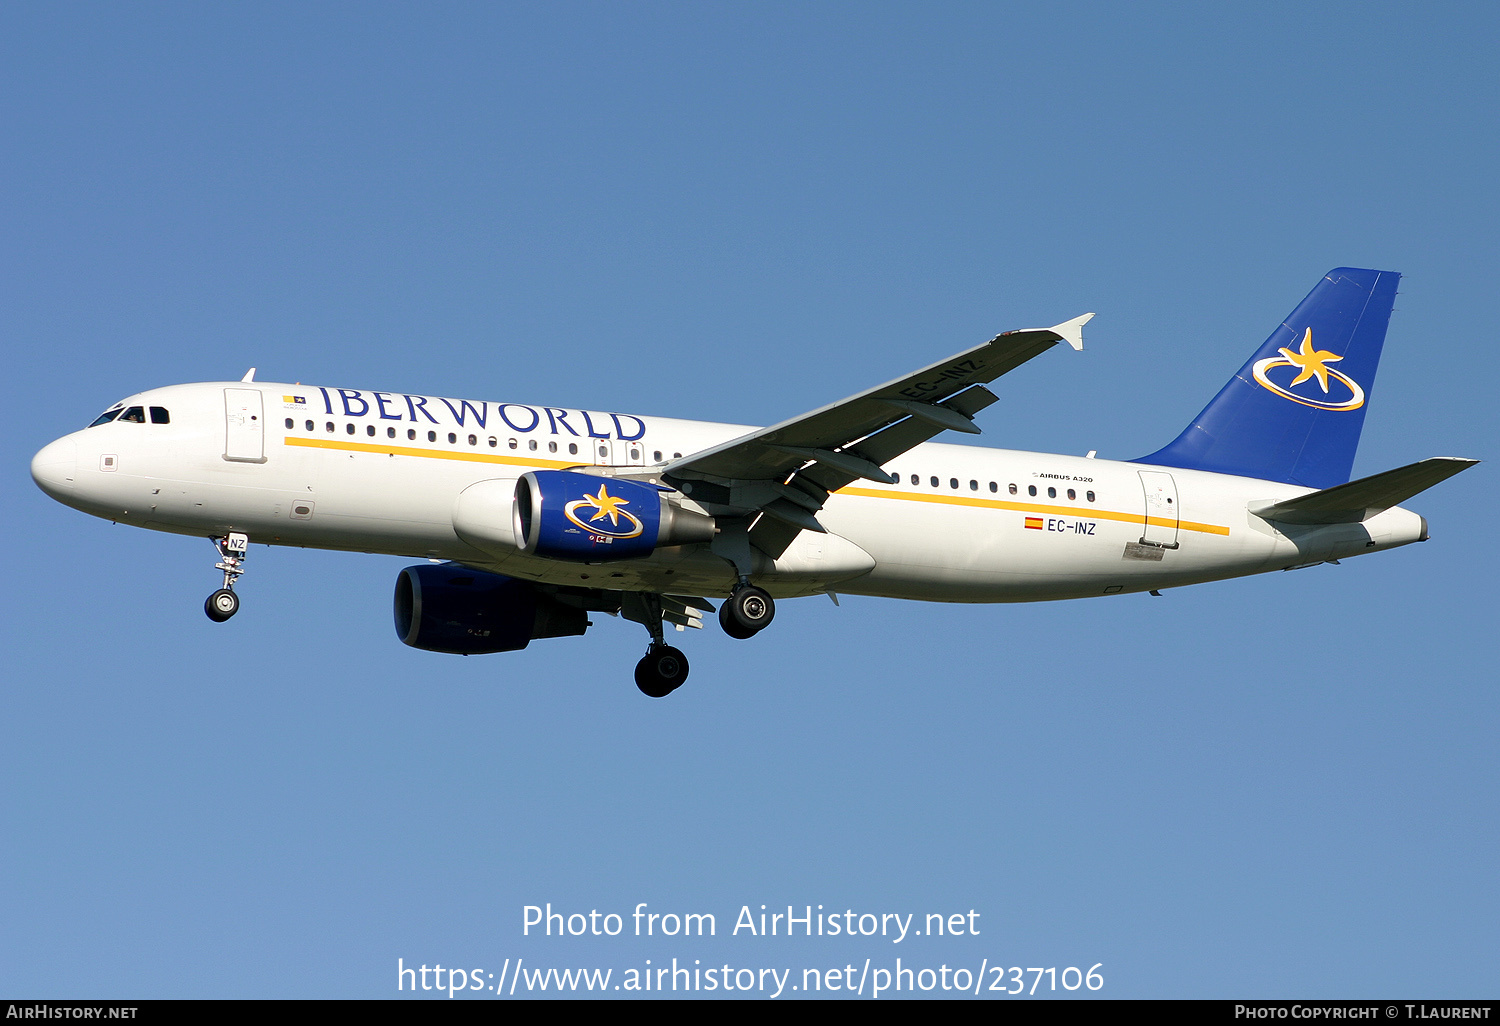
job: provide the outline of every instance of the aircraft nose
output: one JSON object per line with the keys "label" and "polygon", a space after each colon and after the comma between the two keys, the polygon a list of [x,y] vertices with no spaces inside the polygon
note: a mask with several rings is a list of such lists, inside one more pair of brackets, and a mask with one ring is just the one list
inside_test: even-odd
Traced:
{"label": "aircraft nose", "polygon": [[63,437],[42,448],[34,457],[31,464],[31,474],[38,487],[51,497],[63,501],[73,493],[75,483],[77,455],[77,443],[72,437]]}

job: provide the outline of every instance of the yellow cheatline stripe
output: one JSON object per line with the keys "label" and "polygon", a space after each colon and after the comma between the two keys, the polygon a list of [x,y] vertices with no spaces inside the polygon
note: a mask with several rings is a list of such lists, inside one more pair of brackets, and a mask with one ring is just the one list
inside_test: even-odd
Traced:
{"label": "yellow cheatline stripe", "polygon": [[398,455],[471,462],[522,466],[530,468],[559,468],[576,467],[581,465],[578,460],[566,461],[547,460],[534,457],[515,457],[479,452],[436,450],[413,447],[287,436],[283,438],[284,445],[394,455]]}
{"label": "yellow cheatline stripe", "polygon": [[[1052,514],[1079,519],[1109,520],[1130,523],[1141,523],[1143,518],[1140,513],[1126,513],[1075,507],[1026,504],[974,497],[919,493],[902,493],[846,486],[835,494],[963,506],[1028,513]],[[561,469],[582,466],[579,461],[559,461],[528,457],[515,457],[477,452],[453,451],[293,436],[285,436],[284,445],[384,454],[541,468]],[[1229,527],[1152,517],[1146,520],[1151,525],[1225,536],[1230,535]]]}
{"label": "yellow cheatline stripe", "polygon": [[[1053,514],[1078,519],[1108,520],[1141,524],[1144,519],[1140,513],[1127,513],[1074,507],[1028,504],[963,496],[917,493],[899,493],[865,488],[845,487],[836,494],[964,506],[1029,513]],[[1226,536],[1230,533],[1229,527],[1152,517],[1146,520],[1151,525]]]}

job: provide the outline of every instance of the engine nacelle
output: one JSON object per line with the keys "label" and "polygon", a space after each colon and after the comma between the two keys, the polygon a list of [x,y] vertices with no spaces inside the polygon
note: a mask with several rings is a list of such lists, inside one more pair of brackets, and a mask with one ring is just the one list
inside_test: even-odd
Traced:
{"label": "engine nacelle", "polygon": [[672,489],[630,480],[564,471],[532,471],[521,476],[515,485],[514,532],[521,553],[565,560],[601,562],[648,556],[659,547],[712,541],[716,527],[712,517],[684,508],[667,498]]}
{"label": "engine nacelle", "polygon": [[422,650],[461,654],[481,654],[525,649],[531,639],[583,635],[588,625],[586,612],[557,600],[530,583],[453,564],[423,564],[403,568],[397,579],[394,600],[395,628],[403,643]]}

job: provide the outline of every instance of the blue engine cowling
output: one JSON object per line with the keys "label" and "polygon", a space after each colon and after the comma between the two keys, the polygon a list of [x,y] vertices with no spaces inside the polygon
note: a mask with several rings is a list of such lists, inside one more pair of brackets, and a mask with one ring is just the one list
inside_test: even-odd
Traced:
{"label": "blue engine cowling", "polygon": [[588,625],[587,612],[559,601],[530,583],[453,564],[424,564],[407,567],[399,573],[394,599],[396,633],[405,644],[423,650],[460,654],[481,654],[525,649],[531,639],[583,635]]}
{"label": "blue engine cowling", "polygon": [[716,530],[713,518],[684,508],[668,500],[669,488],[631,480],[565,471],[533,471],[520,476],[515,486],[514,529],[518,546],[523,553],[557,559],[591,562],[605,562],[646,556],[662,546],[711,541]]}

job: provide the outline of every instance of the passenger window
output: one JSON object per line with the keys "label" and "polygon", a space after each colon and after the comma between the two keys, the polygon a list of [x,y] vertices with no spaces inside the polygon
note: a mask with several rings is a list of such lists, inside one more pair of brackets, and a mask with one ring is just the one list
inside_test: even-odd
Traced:
{"label": "passenger window", "polygon": [[1009,494],[1014,495],[1018,494],[1018,486],[1014,483],[1009,483],[1008,490]]}
{"label": "passenger window", "polygon": [[367,426],[367,435],[370,437],[374,437],[376,433],[375,425],[371,424]]}
{"label": "passenger window", "polygon": [[409,440],[416,440],[417,435],[415,429],[408,429],[407,436]]}
{"label": "passenger window", "polygon": [[468,437],[468,443],[471,447],[477,445],[477,437],[471,433]]}
{"label": "passenger window", "polygon": [[576,455],[578,451],[577,443],[569,443],[568,450],[570,454]]}
{"label": "passenger window", "polygon": [[315,423],[311,420],[307,420],[305,423],[305,430],[310,432],[315,430]]}
{"label": "passenger window", "polygon": [[[169,412],[165,408],[152,406],[149,410],[152,424],[168,424],[170,420]],[[288,427],[292,426],[289,421]]]}
{"label": "passenger window", "polygon": [[332,433],[336,431],[335,426],[333,422],[326,422],[326,432]]}
{"label": "passenger window", "polygon": [[432,442],[436,442],[437,438],[436,432],[429,430],[427,433],[427,439],[430,443]]}
{"label": "passenger window", "polygon": [[550,441],[548,444],[548,451],[552,453],[557,453],[557,441]]}
{"label": "passenger window", "polygon": [[[631,446],[629,453],[629,458],[633,463],[640,458],[640,451]],[[570,446],[570,451],[572,450],[572,446]]]}
{"label": "passenger window", "polygon": [[989,489],[991,493],[998,493],[998,483],[992,480],[989,484]]}
{"label": "passenger window", "polygon": [[120,422],[145,423],[145,414],[144,407],[130,407],[119,418]]}
{"label": "passenger window", "polygon": [[970,487],[971,491],[978,491],[979,485],[977,480],[970,480]]}
{"label": "passenger window", "polygon": [[290,430],[294,428],[294,420],[291,418],[287,418],[285,421],[285,425],[286,429]]}
{"label": "passenger window", "polygon": [[1095,491],[1090,490],[1086,492],[1086,497],[1088,502],[1092,503],[1096,501]]}
{"label": "passenger window", "polygon": [[1076,500],[1076,492],[1073,488],[1069,488],[1066,493],[1069,500]]}
{"label": "passenger window", "polygon": [[598,454],[600,458],[608,458],[608,450],[607,446],[601,445],[598,448]]}
{"label": "passenger window", "polygon": [[662,462],[662,455],[661,451],[653,451],[653,462],[658,463]]}
{"label": "passenger window", "polygon": [[456,432],[449,432],[447,436],[447,440],[449,444],[456,444],[457,440]]}
{"label": "passenger window", "polygon": [[396,437],[396,429],[393,427],[387,427],[387,437],[393,439]]}
{"label": "passenger window", "polygon": [[491,435],[488,439],[488,444],[490,448],[496,448],[498,444],[497,438]]}
{"label": "passenger window", "polygon": [[536,451],[538,448],[538,442],[534,439],[528,439],[528,447],[530,451]]}
{"label": "passenger window", "polygon": [[958,489],[959,485],[959,480],[956,478],[950,478],[950,487],[953,489]]}
{"label": "passenger window", "polygon": [[1057,498],[1057,492],[1055,487],[1048,486],[1047,493],[1049,498]]}
{"label": "passenger window", "polygon": [[934,488],[939,487],[940,481],[935,475],[930,478],[930,486]]}
{"label": "passenger window", "polygon": [[1032,485],[1028,487],[1028,494],[1033,497],[1038,494],[1036,485]]}
{"label": "passenger window", "polygon": [[349,436],[355,434],[355,425],[352,423],[346,423],[346,432]]}
{"label": "passenger window", "polygon": [[98,426],[114,420],[121,412],[119,408],[115,408],[102,414],[91,423],[88,427]]}
{"label": "passenger window", "polygon": [[909,476],[911,485],[915,486],[920,484],[920,480],[919,475],[913,474]]}
{"label": "passenger window", "polygon": [[682,455],[680,452],[673,452],[673,459],[680,459]]}
{"label": "passenger window", "polygon": [[508,439],[508,448],[515,451],[518,447],[518,440],[514,438]]}

